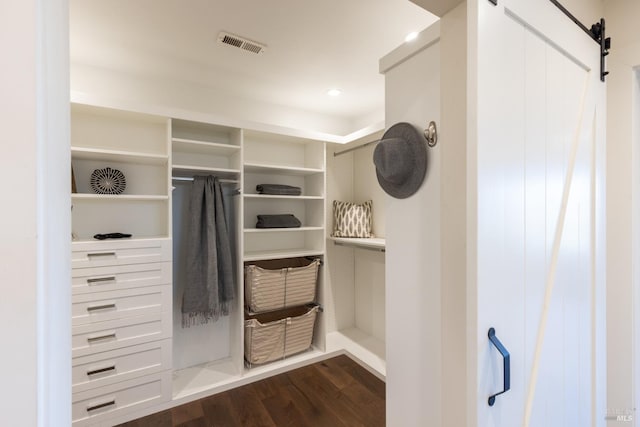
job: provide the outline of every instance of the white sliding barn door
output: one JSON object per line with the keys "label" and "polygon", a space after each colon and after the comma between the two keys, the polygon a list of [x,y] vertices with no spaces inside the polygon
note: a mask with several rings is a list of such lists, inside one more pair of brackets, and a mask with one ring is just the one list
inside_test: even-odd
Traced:
{"label": "white sliding barn door", "polygon": [[[469,395],[470,424],[485,427],[506,426],[600,426],[605,424],[604,365],[604,154],[605,84],[600,81],[599,46],[547,0],[498,0],[497,6],[486,0],[479,0],[470,9],[477,8],[477,45],[469,48],[477,53],[476,93],[477,123],[471,122],[478,141],[469,146],[469,319],[476,327],[470,359],[470,388],[478,391]],[[492,327],[510,354],[511,390],[497,397],[493,406],[489,406],[487,398],[503,388],[503,363],[497,349],[488,341],[487,332]]]}

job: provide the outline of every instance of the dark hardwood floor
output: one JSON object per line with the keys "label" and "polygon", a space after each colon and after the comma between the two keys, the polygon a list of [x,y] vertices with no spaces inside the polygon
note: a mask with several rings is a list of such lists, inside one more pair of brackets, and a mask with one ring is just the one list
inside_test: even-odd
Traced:
{"label": "dark hardwood floor", "polygon": [[373,427],[385,425],[385,384],[376,377],[346,356],[339,356],[334,358],[291,371],[225,392],[123,424],[120,427],[309,427]]}

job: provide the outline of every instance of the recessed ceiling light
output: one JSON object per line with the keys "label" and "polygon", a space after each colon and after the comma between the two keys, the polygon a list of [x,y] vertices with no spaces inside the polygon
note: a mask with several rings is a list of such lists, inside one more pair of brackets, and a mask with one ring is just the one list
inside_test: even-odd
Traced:
{"label": "recessed ceiling light", "polygon": [[418,32],[412,32],[408,34],[407,35],[405,38],[405,42],[410,42],[416,39],[418,35]]}
{"label": "recessed ceiling light", "polygon": [[327,91],[327,95],[334,97],[339,96],[342,92],[341,90],[337,89],[333,88],[335,89],[330,89]]}

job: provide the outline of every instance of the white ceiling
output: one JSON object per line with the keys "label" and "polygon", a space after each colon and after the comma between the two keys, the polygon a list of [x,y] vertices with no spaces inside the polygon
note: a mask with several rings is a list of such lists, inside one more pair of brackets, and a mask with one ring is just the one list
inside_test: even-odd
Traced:
{"label": "white ceiling", "polygon": [[[407,0],[135,0],[70,0],[70,46],[72,63],[83,64],[127,73],[192,83],[210,88],[220,88],[222,93],[234,93],[240,97],[344,119],[358,123],[384,109],[384,78],[378,72],[378,60],[402,43],[409,32],[423,30],[436,20],[435,16]],[[215,43],[219,31],[225,31],[266,44],[265,54],[256,55]],[[325,92],[331,88],[339,88],[344,92],[338,97],[329,97]]]}

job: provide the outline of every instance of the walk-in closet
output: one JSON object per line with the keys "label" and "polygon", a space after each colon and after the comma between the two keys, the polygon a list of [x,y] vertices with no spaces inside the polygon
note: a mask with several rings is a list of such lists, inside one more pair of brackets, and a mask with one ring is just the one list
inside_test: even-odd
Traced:
{"label": "walk-in closet", "polygon": [[[74,425],[93,425],[100,422],[113,423],[155,408],[173,406],[326,357],[325,295],[326,241],[326,143],[320,140],[160,115],[143,114],[109,106],[74,103],[72,108],[73,230],[73,307]],[[186,296],[193,281],[189,269],[193,269],[193,225],[213,216],[217,219],[215,226],[218,263],[221,254],[219,222],[225,225],[232,286],[227,312],[206,317],[185,314]],[[194,198],[197,180],[215,182],[216,198],[215,212],[201,199]],[[295,218],[294,225],[281,224],[282,218]],[[118,187],[99,175],[108,172]],[[112,185],[100,194],[99,185]]]}

